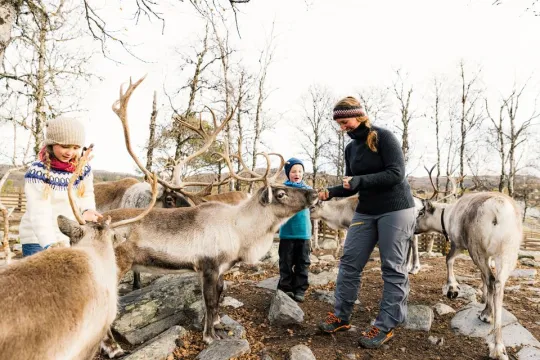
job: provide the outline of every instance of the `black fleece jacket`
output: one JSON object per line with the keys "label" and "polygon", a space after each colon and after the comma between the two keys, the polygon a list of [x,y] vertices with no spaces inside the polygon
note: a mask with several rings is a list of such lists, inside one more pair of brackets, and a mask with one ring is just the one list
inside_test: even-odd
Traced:
{"label": "black fleece jacket", "polygon": [[357,128],[347,134],[353,139],[345,149],[346,176],[352,176],[350,183],[352,189],[346,189],[341,186],[332,187],[328,189],[330,197],[347,197],[358,193],[360,200],[355,212],[373,215],[377,215],[385,213],[414,207],[414,203],[409,185],[405,176],[404,160],[401,148],[396,138],[389,130],[372,125],[372,130],[377,131],[378,140],[377,145],[377,152],[371,151],[366,142],[369,129],[362,124]]}

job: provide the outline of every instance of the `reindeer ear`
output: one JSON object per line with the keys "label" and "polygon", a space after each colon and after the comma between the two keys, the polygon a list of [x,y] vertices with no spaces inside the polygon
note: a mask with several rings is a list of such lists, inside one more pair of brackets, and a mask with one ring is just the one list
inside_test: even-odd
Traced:
{"label": "reindeer ear", "polygon": [[431,201],[427,200],[425,202],[425,206],[426,212],[433,214],[431,213],[433,213],[435,209]]}
{"label": "reindeer ear", "polygon": [[84,232],[81,226],[77,222],[70,220],[62,215],[58,215],[57,221],[60,231],[65,235],[70,238],[70,243],[75,244],[79,242],[82,238],[84,236]]}
{"label": "reindeer ear", "polygon": [[260,193],[259,198],[259,202],[264,206],[269,205],[272,201],[272,189],[270,186],[266,186]]}

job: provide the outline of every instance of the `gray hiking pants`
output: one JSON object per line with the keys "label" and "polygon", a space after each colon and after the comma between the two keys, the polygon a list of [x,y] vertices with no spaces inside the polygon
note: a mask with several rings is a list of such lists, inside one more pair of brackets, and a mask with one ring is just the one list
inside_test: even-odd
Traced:
{"label": "gray hiking pants", "polygon": [[377,215],[370,215],[355,213],[347,234],[339,267],[335,293],[335,315],[344,320],[349,321],[359,289],[362,272],[376,244],[378,243],[380,252],[382,276],[384,282],[383,295],[378,316],[374,325],[386,332],[405,321],[407,314],[407,301],[409,290],[409,286],[407,266],[407,257],[410,239],[413,235],[415,223],[414,209],[411,208]]}

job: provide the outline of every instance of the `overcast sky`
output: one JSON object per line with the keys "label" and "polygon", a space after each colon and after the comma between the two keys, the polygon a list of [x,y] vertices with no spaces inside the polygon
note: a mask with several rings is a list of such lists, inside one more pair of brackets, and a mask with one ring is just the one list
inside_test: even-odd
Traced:
{"label": "overcast sky", "polygon": [[[266,134],[264,140],[270,150],[282,153],[286,157],[301,156],[297,132],[291,124],[297,122],[301,116],[301,97],[313,83],[326,86],[338,97],[346,96],[364,87],[392,85],[393,69],[400,68],[409,73],[411,82],[419,89],[425,88],[435,74],[453,78],[457,75],[457,65],[461,59],[472,66],[481,65],[484,85],[492,91],[508,91],[515,78],[525,79],[537,70],[540,63],[539,39],[540,20],[523,11],[531,1],[514,0],[500,6],[491,6],[493,0],[398,0],[394,1],[372,0],[252,0],[248,5],[240,6],[239,22],[241,38],[234,32],[231,36],[234,46],[241,52],[244,66],[254,71],[258,69],[258,53],[264,46],[274,20],[275,26],[276,59],[270,68],[268,88],[274,89],[267,103],[269,112],[281,116],[273,131]],[[123,26],[133,44],[138,44],[134,50],[148,62],[144,64],[125,53],[115,51],[114,55],[122,64],[98,57],[92,62],[90,70],[104,79],[93,83],[81,104],[89,111],[82,115],[88,125],[88,141],[95,144],[94,169],[133,172],[134,164],[124,147],[120,123],[111,109],[121,83],[148,73],[147,78],[130,102],[129,114],[134,146],[139,149],[145,145],[153,90],[162,93],[163,83],[178,66],[173,50],[189,46],[204,27],[188,2],[171,1],[175,6],[161,8],[166,19],[165,34],[161,35],[161,24],[142,22],[138,25],[126,20],[117,24]],[[122,6],[128,2],[104,1],[107,21],[128,18]],[[414,151],[425,153],[428,146],[427,137],[416,133]],[[2,150],[9,149],[7,135],[9,130],[3,128]],[[412,129],[421,134],[427,127],[418,122]]]}

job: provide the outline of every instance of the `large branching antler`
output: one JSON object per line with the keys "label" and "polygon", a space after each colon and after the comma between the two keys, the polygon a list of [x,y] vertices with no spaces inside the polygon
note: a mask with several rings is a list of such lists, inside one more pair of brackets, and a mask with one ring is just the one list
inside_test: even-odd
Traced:
{"label": "large branching antler", "polygon": [[[84,225],[86,222],[82,217],[80,210],[77,205],[75,199],[73,192],[73,187],[77,179],[81,177],[84,168],[88,162],[91,153],[93,149],[93,143],[88,148],[84,150],[82,155],[78,162],[75,170],[72,175],[68,184],[68,196],[69,202],[76,220],[79,224]],[[79,186],[83,186],[80,183]]]}
{"label": "large branching antler", "polygon": [[[435,165],[429,170],[425,165],[424,167],[428,174],[431,185],[433,188],[433,194],[429,199],[417,196],[415,197],[425,200],[433,200],[438,194],[443,193],[447,193],[446,191],[442,191],[437,188],[434,182],[432,177],[432,173],[435,167]],[[463,181],[464,175],[457,180],[451,176],[448,176],[449,181],[451,182],[452,188],[448,195],[447,195],[442,198],[436,201],[442,201],[457,195],[457,183]]]}
{"label": "large branching antler", "polygon": [[[112,109],[121,121],[123,128],[125,143],[128,152],[139,168],[151,182],[154,175],[158,182],[171,190],[177,191],[189,198],[195,203],[200,203],[200,196],[196,193],[192,193],[185,191],[185,187],[190,186],[208,186],[212,184],[215,186],[216,184],[204,182],[186,182],[176,181],[172,183],[166,181],[156,175],[151,174],[137,157],[131,145],[131,141],[127,111],[127,107],[131,96],[137,87],[141,84],[145,77],[143,77],[134,83],[130,80],[129,85],[124,93],[122,85],[120,88],[119,98],[113,104]],[[199,134],[205,141],[204,145],[199,150],[185,158],[175,163],[175,168],[173,172],[173,178],[179,179],[183,166],[196,157],[201,155],[208,150],[211,145],[215,140],[220,131],[224,128],[232,117],[233,112],[230,113],[222,123],[218,125],[215,113],[210,108],[209,110],[212,115],[214,126],[214,131],[208,134],[200,122],[198,127],[178,118],[178,120],[181,125],[185,126]],[[226,179],[216,185],[224,184],[230,180]]]}
{"label": "large branching antler", "polygon": [[[6,264],[10,265],[12,255],[11,250],[9,244],[9,218],[11,213],[4,204],[0,201],[0,211],[3,217],[4,221],[4,227],[3,234],[2,245],[6,258]],[[7,171],[0,180],[0,192],[11,173],[20,170],[24,168],[24,165],[19,167],[15,167],[8,170]]]}
{"label": "large branching antler", "polygon": [[[221,152],[214,152],[214,155],[217,155],[223,159],[228,167],[230,176],[235,179],[241,181],[250,182],[263,181],[267,186],[273,183],[279,175],[285,164],[283,156],[277,153],[266,153],[264,152],[255,154],[255,156],[262,156],[266,159],[267,165],[265,172],[261,175],[250,169],[243,160],[240,146],[237,154],[229,155],[227,143],[225,143],[224,150]],[[274,175],[270,176],[271,163],[270,156],[272,155],[280,157],[280,165]],[[235,172],[232,162],[233,158],[237,160],[242,168],[240,173]],[[246,177],[239,175],[243,172],[247,172],[251,177]]]}

